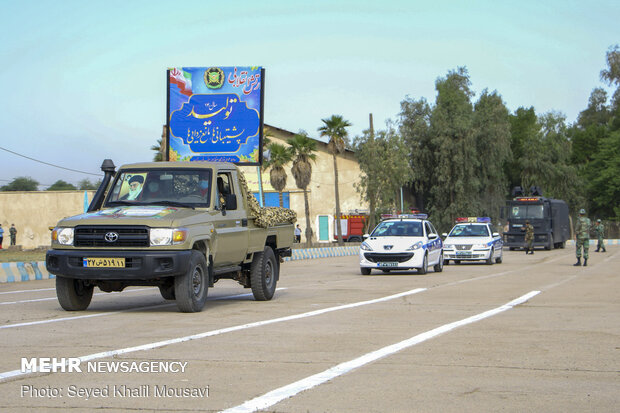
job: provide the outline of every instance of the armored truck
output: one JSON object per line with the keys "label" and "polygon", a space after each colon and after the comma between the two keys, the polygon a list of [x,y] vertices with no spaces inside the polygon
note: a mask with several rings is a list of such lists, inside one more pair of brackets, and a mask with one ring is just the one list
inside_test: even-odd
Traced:
{"label": "armored truck", "polygon": [[503,234],[504,245],[511,250],[525,246],[525,222],[529,221],[534,229],[534,237],[533,246],[543,247],[548,250],[554,248],[564,248],[566,240],[570,238],[570,223],[568,205],[562,200],[553,199],[540,196],[518,196],[506,202],[506,207],[502,208],[501,217],[508,220],[508,231]]}
{"label": "armored truck", "polygon": [[86,213],[61,220],[52,231],[52,245],[46,256],[46,267],[56,278],[56,292],[61,307],[68,311],[84,310],[90,305],[94,286],[105,292],[120,291],[129,286],[157,286],[164,299],[175,300],[181,312],[197,312],[203,310],[209,289],[220,279],[233,279],[252,291],[254,298],[260,301],[269,300],[274,296],[282,258],[291,255],[295,216],[293,211],[281,208],[260,208],[254,196],[249,192],[242,173],[234,164],[210,162],[156,162],[125,165],[117,171],[111,160],[105,160],[102,166],[104,178]]}

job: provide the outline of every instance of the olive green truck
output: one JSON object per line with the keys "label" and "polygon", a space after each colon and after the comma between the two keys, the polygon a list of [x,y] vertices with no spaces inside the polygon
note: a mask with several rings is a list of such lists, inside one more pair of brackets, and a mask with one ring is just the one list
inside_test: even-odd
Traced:
{"label": "olive green truck", "polygon": [[86,213],[61,220],[52,231],[52,245],[46,256],[46,269],[56,276],[56,291],[60,305],[67,311],[85,310],[90,304],[95,286],[106,292],[120,291],[129,286],[157,286],[164,299],[175,300],[181,312],[197,312],[203,309],[209,288],[220,279],[233,279],[251,290],[256,301],[270,300],[274,296],[282,257],[291,256],[295,216],[294,212],[280,208],[261,208],[248,189],[242,174],[234,164],[211,162],[159,162],[125,165],[117,171],[112,161],[107,159],[102,164],[104,178]]}

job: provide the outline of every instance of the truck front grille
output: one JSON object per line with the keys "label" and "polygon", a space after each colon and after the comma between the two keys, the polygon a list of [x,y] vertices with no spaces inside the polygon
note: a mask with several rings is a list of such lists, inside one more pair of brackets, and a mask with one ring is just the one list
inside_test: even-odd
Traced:
{"label": "truck front grille", "polygon": [[369,261],[374,263],[383,262],[397,262],[401,263],[409,260],[413,257],[414,253],[394,253],[390,254],[382,253],[364,253],[365,258]]}
{"label": "truck front grille", "polygon": [[150,245],[149,234],[149,229],[145,226],[76,226],[74,236],[74,246],[79,247],[147,247]]}

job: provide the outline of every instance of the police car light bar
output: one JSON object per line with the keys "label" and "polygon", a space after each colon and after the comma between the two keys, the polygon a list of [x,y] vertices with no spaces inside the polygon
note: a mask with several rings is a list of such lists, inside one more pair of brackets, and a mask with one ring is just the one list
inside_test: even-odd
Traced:
{"label": "police car light bar", "polygon": [[420,213],[418,214],[402,214],[398,215],[398,218],[421,219],[426,219],[428,218],[428,214],[424,214]]}
{"label": "police car light bar", "polygon": [[470,223],[491,223],[491,221],[490,217],[458,217],[460,218],[456,218],[456,222],[459,223],[467,222]]}

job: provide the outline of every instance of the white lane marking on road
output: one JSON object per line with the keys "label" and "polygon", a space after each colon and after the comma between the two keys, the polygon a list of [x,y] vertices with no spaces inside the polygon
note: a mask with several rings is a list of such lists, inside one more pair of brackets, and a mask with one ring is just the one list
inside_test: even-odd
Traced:
{"label": "white lane marking on road", "polygon": [[[209,331],[201,333],[167,340],[121,349],[102,352],[79,357],[81,362],[110,357],[117,355],[148,350],[171,345],[236,331],[272,324],[320,315],[336,311],[358,307],[387,301],[426,291],[426,288],[418,288],[416,289],[407,291],[375,299],[352,303],[298,314],[271,319]],[[29,369],[23,372],[20,370],[14,370],[0,373],[0,381],[11,378],[33,374]]]}
{"label": "white lane marking on road", "polygon": [[[45,301],[56,300],[58,297],[50,297],[46,298],[34,299],[17,301],[7,302],[0,302],[0,305],[18,304],[23,303],[29,303],[34,302]],[[124,293],[144,291],[149,290],[154,292],[153,288],[142,288],[138,289],[134,289],[123,291]],[[114,292],[108,293],[104,292],[100,293],[95,293],[94,296],[117,294],[121,293],[119,290]]]}
{"label": "white lane marking on road", "polygon": [[[97,317],[112,315],[126,312],[135,311],[147,310],[160,308],[177,305],[175,303],[157,304],[156,305],[137,307],[118,311],[97,313],[71,317],[67,317],[54,319],[42,320],[12,324],[0,326],[0,329],[4,329],[28,326],[58,322]],[[241,294],[229,296],[219,296],[211,298],[208,298],[208,301],[212,301],[228,299],[233,299],[252,296],[252,293],[244,293],[246,294]],[[288,288],[277,288],[276,291],[286,290]]]}
{"label": "white lane marking on road", "polygon": [[503,312],[525,302],[540,293],[540,291],[532,291],[504,305],[470,317],[438,327],[405,340],[369,353],[352,360],[337,365],[327,370],[269,392],[235,407],[225,410],[221,413],[239,413],[254,412],[258,410],[265,409],[285,399],[292,397],[301,392],[310,389],[367,364],[428,340],[462,326],[476,322]]}
{"label": "white lane marking on road", "polygon": [[6,292],[0,292],[0,295],[9,294],[20,293],[24,293],[42,291],[46,291],[55,290],[55,288],[44,288],[42,289],[23,290],[10,291]]}

